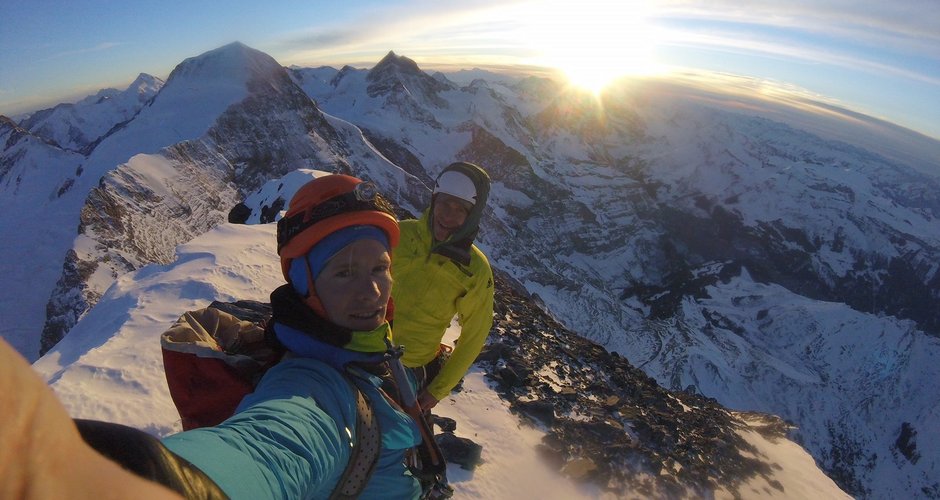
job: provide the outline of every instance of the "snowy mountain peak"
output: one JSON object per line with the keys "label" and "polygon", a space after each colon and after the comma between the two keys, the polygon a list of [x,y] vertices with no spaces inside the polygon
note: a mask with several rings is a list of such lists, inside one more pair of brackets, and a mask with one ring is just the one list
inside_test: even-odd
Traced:
{"label": "snowy mountain peak", "polygon": [[[24,137],[30,137],[29,131],[21,127],[12,119],[4,115],[0,115],[0,145],[2,145],[4,151],[10,150],[15,145]],[[3,181],[11,165],[5,165],[2,155],[0,157],[0,182]]]}
{"label": "snowy mountain peak", "polygon": [[10,118],[4,115],[0,115],[0,135],[7,133],[8,130],[14,130],[20,127]]}
{"label": "snowy mountain peak", "polygon": [[472,80],[468,86],[472,89],[486,89],[490,88],[490,84],[485,80],[479,78]]}
{"label": "snowy mountain peak", "polygon": [[128,86],[128,90],[135,89],[140,94],[156,93],[165,83],[162,79],[146,73],[140,73],[136,79]]}
{"label": "snowy mountain peak", "polygon": [[374,67],[370,73],[370,81],[378,77],[385,72],[396,71],[418,75],[421,71],[416,62],[411,59],[404,56],[399,56],[393,51],[389,51],[387,55]]}
{"label": "snowy mountain peak", "polygon": [[[164,147],[183,141],[197,138],[204,134],[227,109],[245,99],[251,93],[250,89],[281,87],[283,82],[289,82],[286,70],[268,55],[236,42],[185,60],[174,69],[153,99],[148,101],[133,118],[114,127],[94,148],[89,160],[90,168],[96,175],[126,161],[135,153],[153,153]],[[146,84],[147,77],[139,80]]]}
{"label": "snowy mountain peak", "polygon": [[[22,138],[31,136],[30,132],[19,125],[12,119],[4,115],[0,115],[0,143],[3,147],[4,151],[9,150]],[[2,181],[5,173],[10,165],[3,165],[2,157],[0,157],[0,181]]]}
{"label": "snowy mountain peak", "polygon": [[87,153],[104,137],[118,125],[126,122],[136,115],[144,105],[156,95],[164,84],[163,80],[142,72],[124,91],[113,88],[104,89],[73,104],[68,103],[60,104],[54,107],[37,111],[20,123],[21,127],[49,143],[66,150]]}
{"label": "snowy mountain peak", "polygon": [[334,87],[338,87],[341,81],[349,74],[358,71],[357,69],[349,65],[344,65],[339,72],[337,72],[333,78],[329,82],[330,86]]}
{"label": "snowy mountain peak", "polygon": [[283,67],[269,55],[247,46],[238,41],[185,60],[176,67],[167,79],[167,85],[178,84],[181,79],[190,84],[209,81],[246,82],[259,75],[268,75],[284,71]]}
{"label": "snowy mountain peak", "polygon": [[396,94],[404,94],[439,105],[436,94],[453,87],[428,75],[419,68],[416,62],[406,57],[397,55],[391,50],[378,64],[369,71],[367,78],[369,85],[367,91],[371,97]]}

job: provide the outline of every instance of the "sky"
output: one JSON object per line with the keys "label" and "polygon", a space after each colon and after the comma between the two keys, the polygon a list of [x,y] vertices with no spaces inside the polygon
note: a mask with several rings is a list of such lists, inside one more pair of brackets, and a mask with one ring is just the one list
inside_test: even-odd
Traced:
{"label": "sky", "polygon": [[372,67],[390,50],[413,59],[424,69],[547,67],[559,69],[587,88],[596,89],[615,76],[702,72],[749,77],[892,122],[940,140],[940,0],[752,0],[590,0],[578,1],[467,0],[459,2],[420,0],[269,1],[231,0],[134,2],[102,0],[0,0],[0,114],[11,116],[78,99],[109,87],[124,88],[141,72],[164,78],[182,60],[237,40],[267,53],[284,65]]}

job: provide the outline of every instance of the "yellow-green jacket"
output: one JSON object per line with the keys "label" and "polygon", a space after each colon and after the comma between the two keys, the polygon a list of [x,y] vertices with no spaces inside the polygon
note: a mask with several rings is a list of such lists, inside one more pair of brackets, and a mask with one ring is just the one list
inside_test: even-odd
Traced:
{"label": "yellow-green jacket", "polygon": [[475,245],[471,246],[470,266],[463,266],[447,257],[431,252],[433,241],[428,222],[428,211],[418,220],[405,220],[400,223],[401,236],[398,247],[394,250],[392,263],[395,343],[405,346],[402,362],[408,367],[423,366],[432,360],[438,352],[442,337],[456,313],[462,330],[454,350],[440,372],[426,390],[438,400],[445,398],[464,375],[481,350],[492,325],[494,296],[493,275],[487,258]]}

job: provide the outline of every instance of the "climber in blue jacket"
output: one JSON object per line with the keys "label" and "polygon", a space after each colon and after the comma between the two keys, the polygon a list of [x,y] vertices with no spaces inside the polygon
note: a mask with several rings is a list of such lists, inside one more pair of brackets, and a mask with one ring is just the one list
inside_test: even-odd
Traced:
{"label": "climber in blue jacket", "polygon": [[191,462],[233,498],[326,498],[336,486],[351,453],[349,430],[356,429],[356,399],[343,374],[352,380],[372,404],[382,431],[380,457],[360,496],[364,498],[415,498],[421,494],[421,487],[404,464],[404,454],[422,441],[413,418],[391,405],[381,392],[391,336],[386,314],[391,288],[391,252],[398,239],[398,223],[368,184],[347,175],[330,175],[308,182],[293,197],[279,227],[279,253],[286,284],[271,293],[274,329],[278,341],[288,350],[288,356],[264,374],[255,391],[244,399],[232,417],[215,427],[196,429],[165,438],[162,443],[171,451]]}

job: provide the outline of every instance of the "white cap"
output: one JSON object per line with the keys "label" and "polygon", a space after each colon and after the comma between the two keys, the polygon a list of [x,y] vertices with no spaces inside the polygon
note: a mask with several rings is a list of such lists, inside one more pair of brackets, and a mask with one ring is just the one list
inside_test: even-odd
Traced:
{"label": "white cap", "polygon": [[476,188],[473,182],[469,177],[462,173],[454,170],[450,170],[443,173],[438,179],[434,189],[434,194],[439,193],[443,193],[451,195],[466,201],[472,204],[476,204]]}

